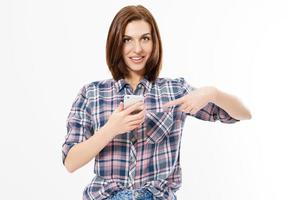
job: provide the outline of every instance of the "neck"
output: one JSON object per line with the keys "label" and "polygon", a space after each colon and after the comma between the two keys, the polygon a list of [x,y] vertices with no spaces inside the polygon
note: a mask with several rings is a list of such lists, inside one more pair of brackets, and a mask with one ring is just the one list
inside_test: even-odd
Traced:
{"label": "neck", "polygon": [[125,81],[130,84],[130,85],[133,89],[134,90],[139,82],[143,79],[143,76],[139,76],[133,75],[135,76],[131,76],[125,77]]}
{"label": "neck", "polygon": [[125,79],[128,83],[137,84],[144,78],[143,73],[139,73],[131,71],[128,75],[128,76],[125,77]]}

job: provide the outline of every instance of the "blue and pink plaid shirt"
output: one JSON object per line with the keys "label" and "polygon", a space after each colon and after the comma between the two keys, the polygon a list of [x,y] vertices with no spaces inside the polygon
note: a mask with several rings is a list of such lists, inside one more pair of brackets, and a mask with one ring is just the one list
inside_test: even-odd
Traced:
{"label": "blue and pink plaid shirt", "polygon": [[[63,163],[70,149],[76,144],[86,140],[98,131],[107,121],[109,117],[123,99],[124,95],[128,94],[143,95],[145,98],[145,104],[147,111],[146,119],[142,126],[136,130],[121,134],[115,137],[95,158],[94,172],[95,176],[85,189],[83,195],[83,200],[99,200],[106,199],[111,195],[123,189],[130,189],[145,188],[152,192],[156,199],[172,199],[173,195],[181,186],[180,148],[182,132],[186,116],[191,115],[179,111],[178,106],[173,106],[166,110],[161,109],[162,104],[179,98],[187,94],[194,89],[182,78],[171,79],[165,78],[159,78],[155,81],[151,82],[144,78],[138,85],[134,93],[128,83],[123,79],[116,81],[112,79],[98,81],[85,85],[80,91],[73,104],[67,120],[67,134],[62,149],[62,155]],[[227,114],[223,109],[212,103],[209,103],[193,116],[199,119],[209,121],[214,121],[219,120],[225,123],[233,123],[238,121]]]}

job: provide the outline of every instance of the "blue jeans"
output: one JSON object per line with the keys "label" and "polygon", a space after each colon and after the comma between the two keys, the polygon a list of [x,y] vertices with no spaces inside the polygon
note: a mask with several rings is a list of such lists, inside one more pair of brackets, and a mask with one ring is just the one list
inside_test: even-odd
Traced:
{"label": "blue jeans", "polygon": [[108,199],[111,200],[153,200],[153,196],[151,192],[146,189],[140,189],[132,190],[126,189],[118,192]]}
{"label": "blue jeans", "polygon": [[[140,189],[132,190],[124,189],[126,190],[122,190],[113,195],[107,200],[154,200],[153,195],[149,190],[145,189]],[[176,197],[173,199],[176,200]]]}

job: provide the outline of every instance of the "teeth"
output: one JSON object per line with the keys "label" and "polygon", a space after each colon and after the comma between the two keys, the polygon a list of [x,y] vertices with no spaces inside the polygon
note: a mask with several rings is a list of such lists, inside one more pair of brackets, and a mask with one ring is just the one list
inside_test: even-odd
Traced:
{"label": "teeth", "polygon": [[142,59],[142,57],[131,57],[132,60],[138,60]]}

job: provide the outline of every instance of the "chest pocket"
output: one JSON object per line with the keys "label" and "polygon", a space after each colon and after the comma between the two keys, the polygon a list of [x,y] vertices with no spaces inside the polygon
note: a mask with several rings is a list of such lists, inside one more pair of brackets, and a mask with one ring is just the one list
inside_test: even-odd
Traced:
{"label": "chest pocket", "polygon": [[173,124],[173,116],[172,112],[148,112],[146,117],[147,117],[145,126],[146,142],[151,143],[158,143],[162,141],[166,136],[168,136],[172,128]]}

